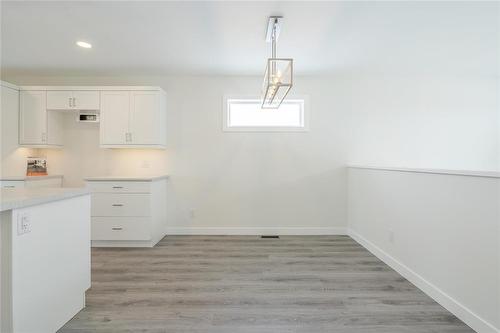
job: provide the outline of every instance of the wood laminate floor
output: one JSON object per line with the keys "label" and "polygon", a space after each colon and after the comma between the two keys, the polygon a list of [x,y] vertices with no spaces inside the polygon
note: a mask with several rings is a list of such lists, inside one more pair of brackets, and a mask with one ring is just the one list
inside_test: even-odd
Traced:
{"label": "wood laminate floor", "polygon": [[279,239],[261,239],[256,236],[167,236],[154,248],[92,248],[92,287],[87,293],[87,306],[62,328],[59,332],[121,332],[264,333],[299,332],[307,333],[326,332],[349,333],[451,333],[474,332],[470,328],[349,237],[345,236],[283,236]]}

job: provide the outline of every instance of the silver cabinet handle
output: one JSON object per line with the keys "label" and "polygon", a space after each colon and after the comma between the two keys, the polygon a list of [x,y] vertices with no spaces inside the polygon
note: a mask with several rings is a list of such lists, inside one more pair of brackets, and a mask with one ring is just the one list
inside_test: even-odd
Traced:
{"label": "silver cabinet handle", "polygon": [[129,141],[132,142],[133,141],[132,137],[132,133],[130,131],[129,134]]}
{"label": "silver cabinet handle", "polygon": [[120,186],[114,186],[111,188],[116,189],[121,189],[124,187]]}
{"label": "silver cabinet handle", "polygon": [[46,140],[46,133],[44,132],[42,132],[41,137],[42,142],[45,142]]}
{"label": "silver cabinet handle", "polygon": [[72,107],[72,98],[70,98],[72,97],[68,98],[69,102],[69,107]]}
{"label": "silver cabinet handle", "polygon": [[124,229],[121,227],[112,227],[112,230],[117,230],[115,231],[122,230]]}
{"label": "silver cabinet handle", "polygon": [[6,188],[15,188],[15,186],[13,185],[6,185],[2,187]]}
{"label": "silver cabinet handle", "polygon": [[128,142],[129,142],[129,135],[128,137],[129,133],[127,131],[125,134],[125,141]]}
{"label": "silver cabinet handle", "polygon": [[73,102],[73,107],[76,107],[76,98],[74,97],[72,98]]}
{"label": "silver cabinet handle", "polygon": [[117,207],[121,207],[124,205],[122,204],[112,204],[112,206]]}

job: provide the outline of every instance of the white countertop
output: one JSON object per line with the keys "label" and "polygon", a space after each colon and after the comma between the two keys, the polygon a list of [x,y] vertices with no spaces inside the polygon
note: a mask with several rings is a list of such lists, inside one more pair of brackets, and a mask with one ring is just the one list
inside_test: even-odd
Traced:
{"label": "white countertop", "polygon": [[60,175],[46,175],[44,176],[4,176],[0,177],[0,181],[21,181],[30,180],[28,181],[35,180],[39,180],[55,178],[61,178],[64,176]]}
{"label": "white countertop", "polygon": [[4,211],[22,208],[65,199],[88,194],[91,192],[86,188],[11,188],[1,189],[0,196],[0,211]]}
{"label": "white countertop", "polygon": [[348,165],[348,168],[367,169],[380,170],[389,171],[412,172],[419,173],[442,174],[453,175],[470,176],[477,177],[500,178],[500,172],[496,171],[481,171],[461,170],[439,169],[414,168],[400,167],[368,166],[370,165]]}
{"label": "white countertop", "polygon": [[155,176],[106,176],[90,177],[84,178],[84,180],[89,181],[153,181],[162,179],[166,179],[170,176],[166,175],[157,175]]}

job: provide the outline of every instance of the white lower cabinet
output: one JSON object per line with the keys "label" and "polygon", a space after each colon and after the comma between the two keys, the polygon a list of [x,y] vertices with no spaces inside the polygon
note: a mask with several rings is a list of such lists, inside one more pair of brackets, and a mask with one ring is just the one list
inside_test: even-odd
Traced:
{"label": "white lower cabinet", "polygon": [[[90,246],[90,199],[88,194],[66,198],[62,196],[55,198],[51,202],[31,203],[35,205],[22,206],[25,200],[21,195],[18,200],[22,207],[0,212],[0,262],[0,333],[47,333],[56,332],[85,306],[85,291],[91,287]],[[29,231],[21,234],[18,230],[18,221],[27,219],[30,226]]]}
{"label": "white lower cabinet", "polygon": [[132,181],[122,180],[87,180],[87,185],[91,192],[91,230],[92,246],[99,247],[111,246],[152,247],[165,236],[166,224],[166,178],[145,179]]}

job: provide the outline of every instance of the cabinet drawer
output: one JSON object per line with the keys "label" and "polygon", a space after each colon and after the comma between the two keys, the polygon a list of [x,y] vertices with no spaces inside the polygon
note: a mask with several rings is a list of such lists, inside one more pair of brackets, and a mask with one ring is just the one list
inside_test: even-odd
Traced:
{"label": "cabinet drawer", "polygon": [[151,239],[150,220],[148,217],[92,217],[91,226],[91,236],[92,240],[147,240]]}
{"label": "cabinet drawer", "polygon": [[24,181],[0,181],[0,184],[1,188],[21,188],[25,187],[25,185]]}
{"label": "cabinet drawer", "polygon": [[94,182],[90,180],[87,184],[89,188],[92,193],[150,193],[150,182],[126,182],[98,181]]}
{"label": "cabinet drawer", "polygon": [[138,194],[124,193],[120,194],[110,193],[92,193],[91,198],[91,216],[150,216],[150,194]]}

